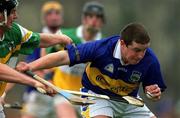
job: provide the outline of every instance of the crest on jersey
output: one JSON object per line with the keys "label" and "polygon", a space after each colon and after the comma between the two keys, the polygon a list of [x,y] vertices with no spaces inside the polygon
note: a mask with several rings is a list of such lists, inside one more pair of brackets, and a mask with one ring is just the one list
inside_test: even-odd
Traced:
{"label": "crest on jersey", "polygon": [[130,77],[130,81],[134,83],[138,82],[140,80],[142,73],[137,71],[133,71]]}
{"label": "crest on jersey", "polygon": [[108,64],[107,67],[106,65],[104,69],[109,72],[113,73],[114,71],[114,65],[112,64]]}

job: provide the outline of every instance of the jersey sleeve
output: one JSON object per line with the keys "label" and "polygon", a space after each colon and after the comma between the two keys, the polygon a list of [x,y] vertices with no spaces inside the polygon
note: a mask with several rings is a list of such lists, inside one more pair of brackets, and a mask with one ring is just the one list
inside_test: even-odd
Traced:
{"label": "jersey sleeve", "polygon": [[149,68],[146,75],[142,85],[143,85],[143,89],[144,88],[149,85],[157,84],[161,89],[161,91],[163,91],[167,88],[164,82],[164,80],[161,72],[160,65],[158,61],[157,61],[153,63],[152,63]]}
{"label": "jersey sleeve", "polygon": [[21,46],[20,53],[25,54],[32,54],[35,48],[39,47],[40,40],[40,36],[39,33],[35,33],[31,31],[30,31],[23,27],[18,24],[19,27],[21,32]]}
{"label": "jersey sleeve", "polygon": [[55,52],[53,47],[51,46],[52,47],[45,48],[45,50],[47,54]]}
{"label": "jersey sleeve", "polygon": [[68,53],[70,60],[70,66],[73,66],[75,64],[89,62],[93,61],[96,57],[96,43],[98,43],[94,41],[89,43],[84,44],[80,44],[76,46],[77,45],[72,44],[74,45],[70,45],[66,46],[66,51],[67,49]]}

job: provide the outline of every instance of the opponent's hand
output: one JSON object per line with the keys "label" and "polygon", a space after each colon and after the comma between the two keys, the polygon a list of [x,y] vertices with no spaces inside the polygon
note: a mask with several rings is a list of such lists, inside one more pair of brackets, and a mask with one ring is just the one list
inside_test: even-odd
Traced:
{"label": "opponent's hand", "polygon": [[[147,96],[150,96],[148,98],[152,99],[153,100],[159,100],[161,97],[161,90],[157,84],[153,84],[155,85],[150,85],[145,87],[145,92]],[[149,92],[149,95],[148,94]]]}
{"label": "opponent's hand", "polygon": [[16,70],[20,72],[24,72],[32,69],[30,67],[27,63],[23,62],[19,62],[16,67]]}
{"label": "opponent's hand", "polygon": [[58,93],[51,88],[45,85],[44,85],[41,83],[37,81],[34,86],[36,89],[37,87],[37,90],[43,94],[45,94],[53,97],[54,96]]}
{"label": "opponent's hand", "polygon": [[71,44],[72,43],[72,39],[66,35],[62,34],[58,36],[61,36],[61,41],[63,38],[63,43],[66,44]]}

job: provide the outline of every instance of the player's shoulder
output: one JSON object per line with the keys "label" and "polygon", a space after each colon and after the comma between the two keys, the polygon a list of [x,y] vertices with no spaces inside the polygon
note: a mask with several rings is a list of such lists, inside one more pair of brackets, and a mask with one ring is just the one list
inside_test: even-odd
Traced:
{"label": "player's shoulder", "polygon": [[10,30],[11,31],[21,32],[20,31],[20,25],[18,23],[14,22],[13,21],[12,26]]}
{"label": "player's shoulder", "polygon": [[7,35],[15,40],[16,39],[22,39],[20,38],[21,36],[21,31],[18,24],[14,22],[13,21],[12,26],[7,32]]}
{"label": "player's shoulder", "polygon": [[110,47],[117,43],[117,42],[120,38],[120,36],[116,35],[112,35],[114,36],[107,37],[100,40],[96,41],[96,45],[100,47]]}
{"label": "player's shoulder", "polygon": [[152,49],[150,48],[148,48],[145,55],[145,60],[152,63],[159,63],[158,59],[156,55]]}
{"label": "player's shoulder", "polygon": [[119,36],[112,36],[99,40],[91,42],[89,43],[93,43],[91,44],[95,46],[94,47],[96,50],[96,55],[98,55],[98,57],[106,58],[104,57],[110,55],[111,55],[115,46],[117,42],[120,38]]}
{"label": "player's shoulder", "polygon": [[120,36],[116,35],[112,35],[114,36],[105,37],[107,38],[102,38],[101,40],[97,40],[96,42],[101,43],[109,43],[109,44],[117,42],[120,38]]}

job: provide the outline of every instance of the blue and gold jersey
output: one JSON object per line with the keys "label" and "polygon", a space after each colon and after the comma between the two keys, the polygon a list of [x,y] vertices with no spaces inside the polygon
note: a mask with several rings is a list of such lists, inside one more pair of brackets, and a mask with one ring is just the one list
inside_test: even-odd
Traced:
{"label": "blue and gold jersey", "polygon": [[91,90],[96,93],[108,95],[113,96],[115,96],[122,95],[120,96],[129,95],[136,97],[137,95],[140,83],[142,82],[143,87],[148,86],[146,85],[158,84],[162,91],[166,88],[163,79],[160,69],[160,65],[158,59],[150,48],[148,48],[143,59],[137,64],[135,65],[122,65],[120,61],[120,59],[115,58],[113,54],[114,51],[117,43],[120,39],[120,36],[114,36],[101,40],[75,46],[73,45],[68,45],[67,48],[70,60],[70,64],[71,66],[75,64],[82,63],[90,62],[91,63],[87,66],[82,79],[82,83],[85,88]]}

